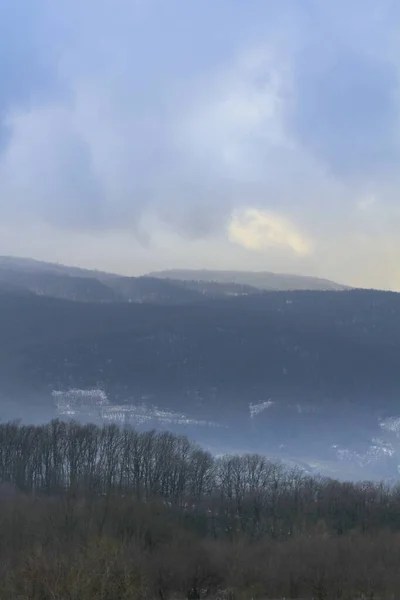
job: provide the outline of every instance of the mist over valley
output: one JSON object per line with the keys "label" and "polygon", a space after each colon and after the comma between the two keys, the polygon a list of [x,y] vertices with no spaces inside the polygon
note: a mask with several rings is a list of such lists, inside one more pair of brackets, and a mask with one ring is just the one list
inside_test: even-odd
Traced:
{"label": "mist over valley", "polygon": [[[19,259],[0,258],[0,330],[2,420],[17,419],[38,424],[54,417],[130,425],[140,429],[166,429],[189,436],[217,454],[228,452],[258,452],[300,465],[308,472],[343,478],[392,478],[398,475],[399,456],[398,367],[400,356],[399,294],[374,290],[286,290],[286,276],[275,275],[276,288],[272,292],[236,281],[228,282],[225,276],[201,279],[203,272],[188,274],[189,279],[153,278],[130,278]],[[258,277],[249,273],[246,279],[254,282]],[[284,290],[278,289],[281,276]]]}

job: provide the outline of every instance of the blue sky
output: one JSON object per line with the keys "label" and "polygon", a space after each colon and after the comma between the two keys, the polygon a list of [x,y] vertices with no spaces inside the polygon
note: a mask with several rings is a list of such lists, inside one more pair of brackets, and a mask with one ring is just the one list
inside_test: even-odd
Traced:
{"label": "blue sky", "polygon": [[0,253],[24,255],[134,274],[153,269],[173,267],[265,269],[326,276],[355,285],[400,289],[400,203],[398,198],[400,147],[400,3],[393,1],[245,0],[68,0],[0,0]]}

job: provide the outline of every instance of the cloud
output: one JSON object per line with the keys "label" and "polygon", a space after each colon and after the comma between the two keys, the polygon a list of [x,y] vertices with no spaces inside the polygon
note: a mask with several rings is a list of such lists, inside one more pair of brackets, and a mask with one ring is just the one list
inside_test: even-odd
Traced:
{"label": "cloud", "polygon": [[376,203],[376,198],[372,195],[367,195],[362,197],[357,201],[356,205],[359,211],[369,211],[373,208]]}
{"label": "cloud", "polygon": [[311,253],[313,249],[313,243],[301,234],[289,220],[269,212],[250,208],[242,210],[235,210],[228,227],[229,237],[231,241],[240,245],[247,249],[258,252],[264,252],[271,248],[276,247],[289,248],[295,253],[301,256],[305,256]]}
{"label": "cloud", "polygon": [[[68,240],[74,240],[74,260],[106,262],[111,255],[113,266],[138,271],[161,266],[217,263],[225,268],[236,266],[308,273],[353,282],[400,287],[400,277],[394,264],[400,255],[398,198],[400,147],[399,44],[400,6],[392,0],[325,3],[319,0],[253,1],[250,8],[236,1],[207,2],[102,0],[93,2],[34,0],[28,5],[19,0],[0,10],[0,210],[1,226],[10,233],[0,240],[0,252],[19,252],[62,257],[68,263]],[[39,244],[34,232],[41,231],[48,243]]]}
{"label": "cloud", "polygon": [[[182,120],[178,131],[179,141],[189,154],[189,159],[201,164],[217,177],[232,177],[238,179],[258,178],[260,158],[267,152],[273,153],[289,143],[283,131],[282,116],[284,100],[284,73],[280,72],[274,56],[268,48],[260,47],[254,51],[238,57],[230,69],[214,72],[207,82],[202,93],[195,88],[194,98]],[[257,154],[261,149],[261,156]]]}
{"label": "cloud", "polygon": [[334,54],[330,53],[326,56],[319,54],[317,60],[311,60],[310,53],[317,50],[311,46],[305,53],[295,70],[296,102],[292,112],[291,125],[294,133],[303,144],[340,177],[368,176],[390,165],[394,166],[399,150],[399,141],[396,123],[398,119],[398,74],[396,66],[379,56],[360,55],[356,50],[339,48]]}

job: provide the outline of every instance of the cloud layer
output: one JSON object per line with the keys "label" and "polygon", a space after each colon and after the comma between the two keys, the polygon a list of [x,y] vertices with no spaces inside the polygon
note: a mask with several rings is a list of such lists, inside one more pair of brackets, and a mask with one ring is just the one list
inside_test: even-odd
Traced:
{"label": "cloud layer", "polygon": [[397,232],[400,224],[398,163],[400,158],[399,42],[400,6],[392,0],[325,3],[321,0],[255,2],[222,1],[100,0],[51,2],[47,0],[16,1],[0,9],[0,253],[22,254],[133,273],[156,268],[185,266],[281,270],[331,277],[350,284],[400,289],[400,243]]}
{"label": "cloud layer", "polygon": [[274,214],[256,209],[246,209],[242,211],[235,211],[232,216],[228,229],[230,240],[249,250],[260,252],[267,251],[271,248],[277,248],[288,249],[300,256],[308,256],[312,251],[313,247],[309,240],[304,237],[290,222]]}

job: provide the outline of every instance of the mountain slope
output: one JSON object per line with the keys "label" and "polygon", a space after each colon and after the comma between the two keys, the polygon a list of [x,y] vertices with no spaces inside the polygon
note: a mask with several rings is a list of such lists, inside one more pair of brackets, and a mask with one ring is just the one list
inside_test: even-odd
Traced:
{"label": "mountain slope", "polygon": [[30,259],[7,257],[0,257],[0,289],[7,290],[25,290],[33,293],[62,299],[91,302],[150,302],[162,304],[179,304],[199,301],[205,298],[213,298],[236,295],[260,294],[259,288],[231,283],[193,282],[165,280],[149,276],[131,277],[43,262]]}
{"label": "mountain slope", "polygon": [[227,389],[263,386],[265,391],[297,389],[299,395],[312,390],[314,395],[337,392],[343,394],[394,389],[400,384],[400,294],[370,291],[352,291],[341,294],[330,292],[281,292],[178,306],[83,303],[5,292],[0,295],[0,348],[5,356],[4,366],[16,352],[27,359],[20,377],[32,375],[40,384],[45,379],[39,367],[43,363],[50,378],[52,369],[57,377],[63,377],[63,359],[69,362],[68,374],[93,386],[101,371],[105,381],[133,385],[138,382],[154,387],[221,386]]}
{"label": "mountain slope", "polygon": [[255,295],[269,291],[311,290],[337,291],[349,289],[332,281],[310,277],[262,272],[173,270],[157,272],[141,277],[128,277],[95,270],[91,270],[23,258],[0,256],[0,289],[16,289],[29,291],[38,294],[71,300],[99,302],[131,302],[182,303],[195,302],[205,298],[214,298]]}
{"label": "mountain slope", "polygon": [[62,299],[89,302],[153,302],[167,304],[177,304],[191,302],[201,298],[200,294],[194,290],[180,284],[149,277],[125,277],[98,271],[93,271],[27,259],[8,257],[0,257],[0,290],[13,290],[28,291],[38,295],[47,296]]}
{"label": "mountain slope", "polygon": [[144,414],[141,406],[167,419],[192,427],[196,421],[217,423],[219,428],[188,433],[215,446],[236,447],[276,454],[297,462],[303,459],[311,465],[353,464],[364,473],[379,455],[393,466],[397,456],[398,434],[393,428],[399,413],[398,392],[400,385],[400,294],[373,291],[325,292],[304,292],[300,291],[237,297],[184,305],[82,303],[8,292],[0,293],[0,399],[13,398],[13,412],[23,402],[23,416],[35,407],[33,396],[53,407],[52,391],[65,393],[69,390],[102,390],[99,397],[106,393],[111,405],[122,405],[117,414],[123,414],[128,406],[136,406],[136,416]]}
{"label": "mountain slope", "polygon": [[313,277],[267,272],[235,271],[199,270],[183,270],[178,269],[174,270],[159,271],[150,273],[148,276],[179,281],[199,281],[221,283],[232,283],[250,286],[260,289],[270,291],[308,290],[339,291],[347,289],[349,287],[325,279],[321,279]]}

